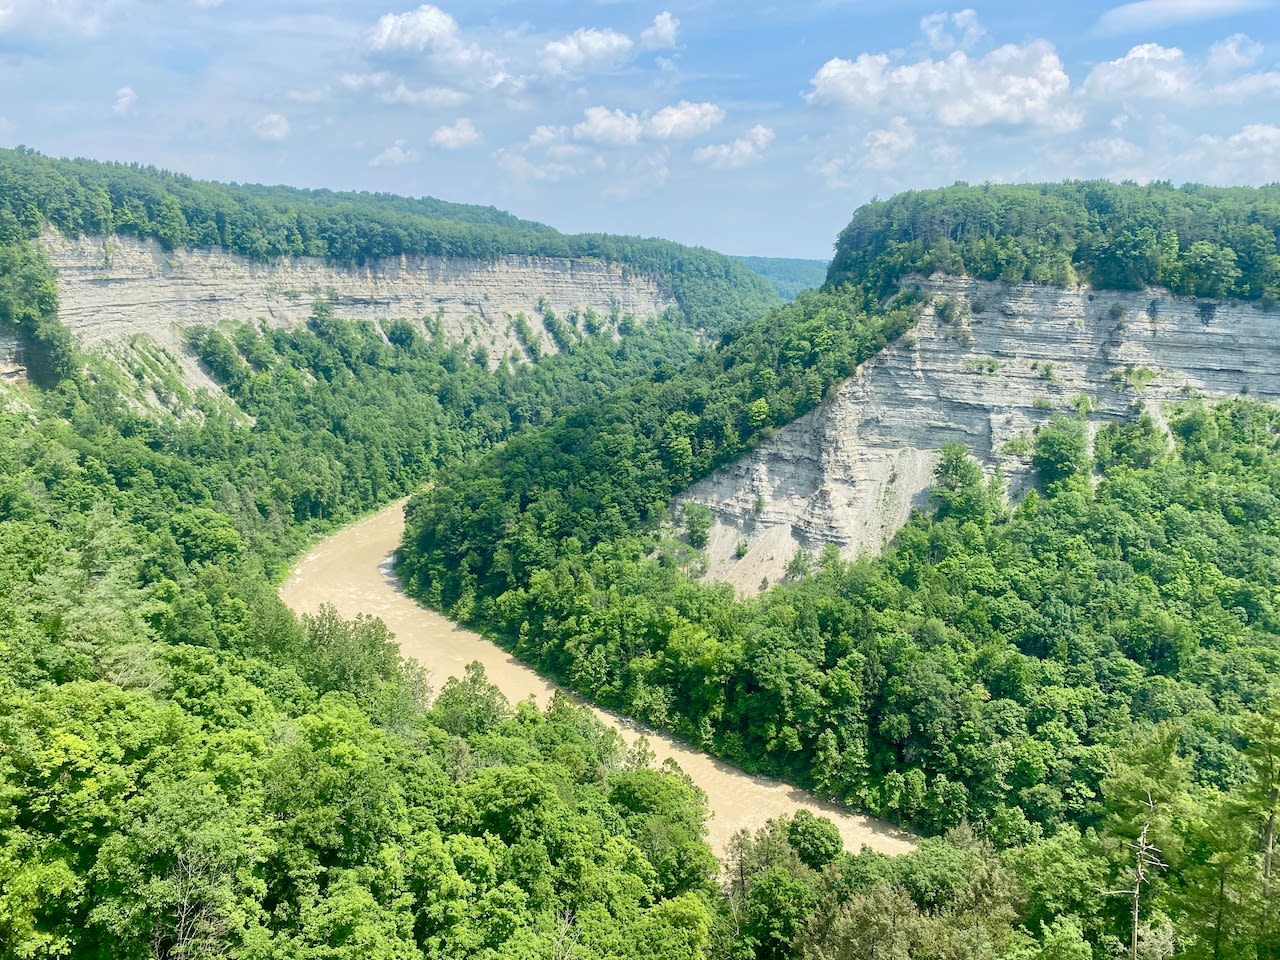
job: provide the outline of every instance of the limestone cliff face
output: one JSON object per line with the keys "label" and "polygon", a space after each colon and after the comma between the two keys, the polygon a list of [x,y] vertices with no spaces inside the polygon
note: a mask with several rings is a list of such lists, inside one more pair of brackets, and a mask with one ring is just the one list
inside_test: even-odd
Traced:
{"label": "limestone cliff face", "polygon": [[862,368],[818,408],[778,432],[753,453],[693,487],[684,498],[710,506],[716,520],[709,546],[709,578],[732,582],[741,594],[756,592],[763,577],[775,582],[799,549],[817,552],[830,542],[848,556],[880,549],[907,520],[913,507],[926,504],[939,449],[948,441],[961,441],[991,474],[999,467],[1015,498],[1034,480],[1028,448],[1035,428],[1057,411],[1069,412],[1087,398],[1091,430],[1144,406],[1157,415],[1162,403],[1194,395],[1234,395],[1244,392],[1264,400],[1280,400],[1280,316],[1247,304],[1176,297],[1161,290],[1125,293],[1024,284],[1012,286],[941,276],[909,281],[931,297],[915,328]]}
{"label": "limestone cliff face", "polygon": [[0,381],[15,381],[21,378],[24,373],[21,347],[17,337],[4,334],[0,334]]}
{"label": "limestone cliff face", "polygon": [[349,319],[440,318],[447,337],[487,348],[492,363],[521,348],[510,318],[524,312],[545,353],[556,348],[542,324],[541,304],[563,317],[575,310],[607,315],[614,310],[643,319],[662,312],[674,302],[658,280],[606,262],[508,256],[494,262],[411,256],[347,268],[310,258],[290,258],[260,264],[218,249],[164,251],[158,244],[124,237],[68,239],[51,230],[41,239],[58,276],[61,318],[85,346],[120,344],[137,334],[145,334],[178,358],[184,355],[181,330],[198,324],[213,325],[225,320],[256,321],[286,327],[305,322],[317,300],[331,301],[338,316]]}

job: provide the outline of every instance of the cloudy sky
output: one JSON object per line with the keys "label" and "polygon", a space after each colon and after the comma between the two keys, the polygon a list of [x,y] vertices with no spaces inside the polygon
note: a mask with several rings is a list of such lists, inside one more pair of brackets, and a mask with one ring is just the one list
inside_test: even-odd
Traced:
{"label": "cloudy sky", "polygon": [[1280,8],[1268,0],[1146,0],[1125,4],[1023,0],[958,6],[912,0],[542,0],[440,0],[440,5],[387,0],[0,0],[0,146],[22,144],[56,155],[139,161],[207,178],[404,193],[494,205],[562,228],[656,235],[736,253],[826,258],[836,234],[859,203],[908,188],[969,182],[1104,177],[1238,184],[1280,180]]}

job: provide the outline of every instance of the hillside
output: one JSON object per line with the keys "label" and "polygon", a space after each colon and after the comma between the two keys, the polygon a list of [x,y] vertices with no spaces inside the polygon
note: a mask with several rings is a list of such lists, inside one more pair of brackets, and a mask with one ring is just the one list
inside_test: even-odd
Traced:
{"label": "hillside", "polygon": [[825,261],[788,258],[748,256],[734,258],[770,282],[779,297],[789,301],[805,290],[817,288],[825,281],[829,263]]}
{"label": "hillside", "polygon": [[[531,433],[461,468],[412,502],[400,568],[412,589],[598,701],[672,730],[726,757],[924,831],[971,831],[1002,849],[1028,899],[1014,911],[1044,947],[1025,956],[1100,956],[1131,932],[1129,912],[1102,892],[1125,885],[1131,845],[1144,831],[1168,858],[1140,911],[1141,937],[1199,957],[1228,941],[1260,956],[1274,940],[1265,853],[1277,710],[1270,678],[1279,651],[1280,441],[1273,306],[1280,277],[1280,218],[1274,190],[1091,184],[951,189],[870,205],[844,231],[827,286],[728,337],[709,355]],[[752,557],[752,535],[789,496],[800,506],[808,550],[786,553],[782,577],[752,602],[736,602],[727,586],[699,583],[711,550]],[[740,529],[717,534],[711,510],[676,495],[727,467]],[[850,562],[822,543],[838,520],[847,536],[878,547],[897,530],[881,556]]]}
{"label": "hillside", "polygon": [[782,428],[749,455],[692,486],[678,501],[707,505],[715,519],[707,545],[708,578],[729,582],[744,595],[785,577],[788,565],[802,551],[816,557],[830,543],[849,559],[878,552],[908,520],[913,509],[926,508],[944,446],[960,442],[990,477],[1000,476],[1009,497],[1018,501],[1037,480],[1032,458],[1035,434],[1054,414],[1081,415],[1091,438],[1101,429],[1147,410],[1159,419],[1168,404],[1189,399],[1247,395],[1263,401],[1280,401],[1280,322],[1253,302],[1176,296],[1161,288],[1130,292],[985,281],[936,274],[930,279],[905,277],[902,284],[925,295],[928,301],[913,329],[859,369],[815,410]]}
{"label": "hillside", "polygon": [[[493,365],[511,353],[558,349],[556,331],[547,329],[547,311],[575,321],[590,312],[617,323],[623,314],[642,321],[673,306],[682,324],[714,335],[778,301],[766,281],[729,257],[660,240],[592,234],[572,236],[492,209],[386,195],[209,183],[143,166],[53,159],[23,148],[0,151],[0,246],[39,241],[60,277],[64,319],[89,343],[145,334],[181,362],[193,386],[201,385],[198,372],[179,352],[182,325],[215,325],[227,318],[289,325],[305,320],[316,302],[327,302],[353,317],[443,321],[446,336],[485,352]],[[0,332],[20,333],[20,324],[0,314]],[[25,351],[44,364],[38,342]],[[529,330],[519,330],[521,313]]]}

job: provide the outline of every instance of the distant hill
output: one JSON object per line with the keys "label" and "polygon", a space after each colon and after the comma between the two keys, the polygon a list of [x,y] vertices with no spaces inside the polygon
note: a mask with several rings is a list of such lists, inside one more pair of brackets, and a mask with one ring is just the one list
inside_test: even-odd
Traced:
{"label": "distant hill", "polygon": [[733,258],[767,280],[782,299],[792,301],[802,290],[818,288],[826,279],[829,262],[820,260],[748,256]]}
{"label": "distant hill", "polygon": [[350,264],[405,255],[437,255],[477,260],[516,255],[613,261],[662,279],[690,326],[715,332],[759,314],[778,301],[768,283],[744,265],[724,255],[663,240],[601,234],[564,235],[550,226],[520,219],[495,209],[378,193],[356,193],[209,182],[143,165],[55,159],[21,147],[0,152],[0,244],[34,236],[44,219],[69,237],[118,234],[156,240],[169,250],[180,247],[217,248],[265,262],[285,256],[310,256]]}

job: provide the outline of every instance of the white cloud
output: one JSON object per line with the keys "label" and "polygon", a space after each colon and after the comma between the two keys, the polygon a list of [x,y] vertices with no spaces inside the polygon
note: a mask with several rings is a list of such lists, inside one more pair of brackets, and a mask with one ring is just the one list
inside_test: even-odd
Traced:
{"label": "white cloud", "polygon": [[925,16],[920,22],[920,28],[925,34],[931,48],[936,52],[946,53],[957,49],[969,50],[987,33],[980,24],[976,12],[972,9],[965,9],[954,14],[936,13]]}
{"label": "white cloud", "polygon": [[756,125],[749,130],[745,136],[726,144],[709,145],[696,150],[693,155],[696,161],[707,163],[718,169],[728,169],[739,168],[762,158],[764,152],[774,139],[774,131],[762,125]]}
{"label": "white cloud", "polygon": [[112,108],[113,114],[120,116],[128,115],[138,98],[136,93],[131,87],[121,87],[116,92],[115,101]]}
{"label": "white cloud", "polygon": [[1142,0],[1115,7],[1105,12],[1095,24],[1095,32],[1106,35],[1111,35],[1158,29],[1162,27],[1217,18],[1262,9],[1268,5],[1267,0]]}
{"label": "white cloud", "polygon": [[1118,164],[1128,164],[1139,160],[1143,155],[1143,149],[1122,137],[1106,137],[1092,140],[1081,145],[1080,153],[1087,158],[1107,167],[1113,167]]}
{"label": "white cloud", "polygon": [[811,79],[810,103],[834,103],[869,111],[887,110],[903,114],[930,112],[945,126],[972,127],[990,124],[1036,125],[1064,131],[1077,128],[1083,122],[1081,113],[1068,99],[1070,80],[1053,46],[1044,40],[1034,40],[1024,45],[1004,45],[977,59],[959,50],[942,59],[894,66],[885,54],[862,54],[855,60],[832,58]]}
{"label": "white cloud", "polygon": [[656,16],[651,26],[645,29],[641,34],[641,43],[647,49],[670,49],[676,46],[678,30],[681,21],[666,10]]}
{"label": "white cloud", "polygon": [[1092,96],[1104,99],[1147,98],[1184,98],[1196,87],[1196,76],[1180,49],[1163,47],[1152,42],[1132,47],[1124,57],[1096,65],[1085,80],[1084,89]]}
{"label": "white cloud", "polygon": [[271,113],[264,116],[254,124],[253,129],[256,134],[264,140],[273,141],[282,141],[290,135],[290,124],[286,117],[277,113]]}
{"label": "white cloud", "polygon": [[399,14],[387,14],[381,17],[369,33],[369,46],[373,51],[388,53],[420,53],[428,55],[445,65],[461,68],[481,67],[486,70],[496,69],[500,62],[492,53],[464,40],[457,23],[451,15],[431,4],[423,4],[417,10]]}
{"label": "white cloud", "polygon": [[54,26],[89,36],[97,33],[113,9],[122,5],[122,0],[9,0],[0,4],[0,30],[15,29],[30,25],[38,29]]}
{"label": "white cloud", "polygon": [[445,108],[459,106],[468,99],[467,94],[453,89],[440,87],[430,87],[419,90],[412,89],[400,81],[394,89],[381,91],[377,98],[384,103]]}
{"label": "white cloud", "polygon": [[1216,76],[1231,75],[1242,71],[1254,65],[1263,54],[1263,46],[1243,34],[1237,33],[1220,42],[1213,44],[1210,48],[1207,60],[1207,67],[1210,73]]}
{"label": "white cloud", "polygon": [[535,163],[522,153],[507,151],[500,151],[495,155],[499,165],[516,180],[523,182],[533,181],[540,182],[558,182],[574,178],[581,174],[582,170],[574,165],[556,161],[540,164]]}
{"label": "white cloud", "polygon": [[584,112],[584,120],[573,127],[572,132],[575,139],[584,140],[596,143],[616,145],[628,145],[636,143],[644,131],[645,124],[636,114],[624,112],[620,109],[609,110],[602,106],[587,108]]}
{"label": "white cloud", "polygon": [[376,50],[406,50],[423,51],[429,48],[451,48],[461,43],[457,22],[447,13],[432,5],[424,4],[415,11],[399,14],[387,14],[381,17],[369,34],[370,45]]}
{"label": "white cloud", "polygon": [[894,116],[886,128],[870,131],[864,139],[865,152],[864,165],[873,169],[889,169],[897,165],[914,147],[917,141],[916,133],[904,116]]}
{"label": "white cloud", "polygon": [[[694,103],[683,101],[667,106],[650,115],[642,115],[598,106],[586,108],[582,122],[574,125],[571,132],[574,139],[605,145],[623,146],[635,144],[642,138],[661,141],[686,139],[708,131],[724,120],[725,112],[720,106],[710,102]],[[534,133],[541,138],[550,137],[554,128],[540,127]]]}
{"label": "white cloud", "polygon": [[633,47],[633,41],[628,37],[611,29],[581,28],[560,40],[548,42],[544,48],[542,61],[546,70],[553,75],[568,75],[590,70],[607,71],[626,61]]}
{"label": "white cloud", "polygon": [[662,108],[647,121],[647,133],[658,140],[685,139],[705,132],[722,122],[725,116],[724,110],[716,104],[707,102],[693,103],[681,100],[678,104]]}
{"label": "white cloud", "polygon": [[1226,137],[1202,136],[1182,160],[1191,170],[1191,176],[1208,182],[1220,184],[1242,184],[1280,181],[1280,127],[1272,124],[1251,124],[1245,126],[1237,133]]}
{"label": "white cloud", "polygon": [[370,161],[370,166],[394,166],[407,164],[418,160],[418,155],[416,151],[404,148],[406,141],[398,138],[394,143],[382,151]]}
{"label": "white cloud", "polygon": [[1238,34],[1211,47],[1203,63],[1188,61],[1182,50],[1149,43],[1133,47],[1124,57],[1096,65],[1084,82],[1084,89],[1091,97],[1107,100],[1150,99],[1169,100],[1181,105],[1200,103],[1237,102],[1260,96],[1280,96],[1280,71],[1275,70],[1243,74],[1239,73],[1259,59],[1261,47],[1248,38]]}
{"label": "white cloud", "polygon": [[664,146],[654,153],[633,158],[628,158],[614,165],[610,173],[609,184],[604,191],[606,195],[620,198],[624,198],[649,192],[663,184],[669,176],[669,148]]}
{"label": "white cloud", "polygon": [[455,150],[474,143],[480,139],[480,135],[470,119],[464,117],[457,120],[454,124],[441,126],[434,131],[430,138],[432,144],[451,150]]}
{"label": "white cloud", "polygon": [[563,126],[545,125],[538,125],[528,138],[528,145],[535,148],[544,147],[563,142],[567,132],[567,128]]}

